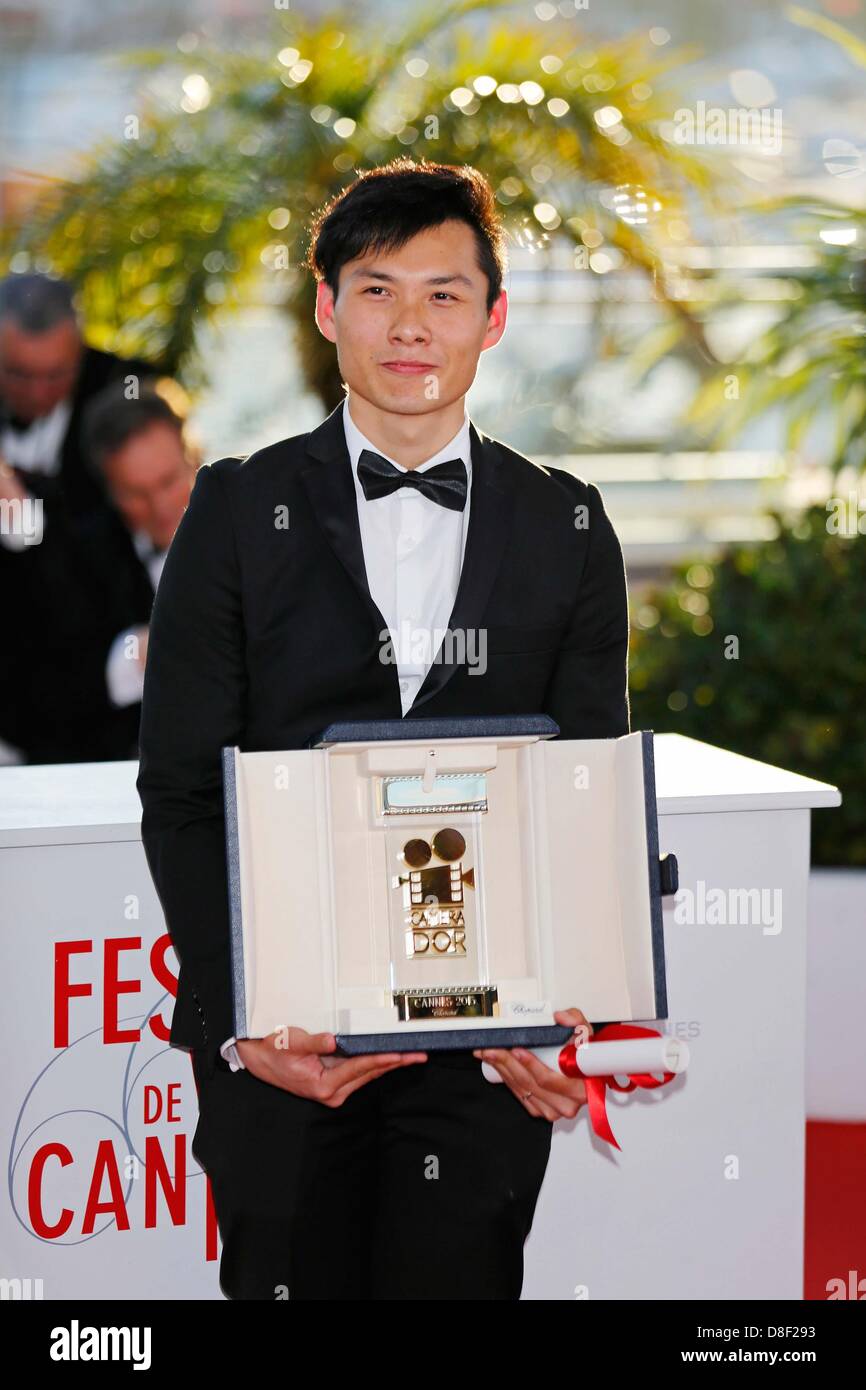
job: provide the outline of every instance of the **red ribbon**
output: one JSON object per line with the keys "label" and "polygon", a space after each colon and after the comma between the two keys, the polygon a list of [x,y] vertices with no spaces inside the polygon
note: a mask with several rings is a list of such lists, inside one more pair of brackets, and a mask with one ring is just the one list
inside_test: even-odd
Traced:
{"label": "red ribbon", "polygon": [[[562,1047],[558,1060],[560,1072],[571,1078],[581,1078],[585,1080],[591,1123],[595,1133],[621,1151],[610,1125],[606,1110],[606,1090],[608,1086],[620,1092],[629,1092],[637,1088],[654,1089],[670,1082],[676,1074],[672,1072],[664,1072],[661,1079],[649,1074],[628,1074],[628,1083],[624,1085],[617,1082],[614,1075],[596,1076],[584,1076],[576,1060],[577,1045],[572,1041]],[[587,1040],[589,1045],[596,1042],[661,1036],[656,1030],[623,1023],[605,1025]]]}

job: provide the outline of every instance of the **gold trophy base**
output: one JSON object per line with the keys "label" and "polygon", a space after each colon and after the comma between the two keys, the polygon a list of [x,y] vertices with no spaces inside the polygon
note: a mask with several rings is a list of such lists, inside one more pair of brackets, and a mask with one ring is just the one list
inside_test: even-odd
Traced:
{"label": "gold trophy base", "polygon": [[496,987],[478,985],[440,988],[426,987],[415,990],[402,990],[393,992],[393,1000],[398,1009],[398,1017],[403,1021],[414,1019],[472,1017],[498,1017],[498,992]]}

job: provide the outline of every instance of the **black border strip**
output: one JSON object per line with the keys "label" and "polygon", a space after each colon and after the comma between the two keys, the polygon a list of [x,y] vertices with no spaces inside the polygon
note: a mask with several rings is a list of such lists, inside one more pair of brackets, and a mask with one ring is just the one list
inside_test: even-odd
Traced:
{"label": "black border strip", "polygon": [[240,858],[238,814],[234,755],[236,750],[232,747],[222,747],[222,759],[229,900],[233,1009],[235,1037],[242,1038],[248,1035],[246,1012]]}
{"label": "black border strip", "polygon": [[346,721],[332,723],[310,741],[310,746],[316,748],[327,747],[334,743],[393,741],[412,739],[434,739],[523,736],[554,737],[559,735],[560,728],[550,716],[543,714],[429,718],[406,718],[399,720]]}
{"label": "black border strip", "polygon": [[497,1028],[470,1028],[425,1032],[420,1030],[361,1034],[336,1033],[337,1051],[350,1056],[381,1052],[437,1051],[452,1051],[491,1047],[538,1047],[565,1043],[574,1033],[574,1027],[556,1024],[529,1026],[525,1025]]}
{"label": "black border strip", "polygon": [[652,730],[641,730],[643,762],[651,921],[651,930],[656,1018],[665,1020],[668,1016],[661,882],[659,863],[659,845],[658,822],[654,767],[654,734]]}

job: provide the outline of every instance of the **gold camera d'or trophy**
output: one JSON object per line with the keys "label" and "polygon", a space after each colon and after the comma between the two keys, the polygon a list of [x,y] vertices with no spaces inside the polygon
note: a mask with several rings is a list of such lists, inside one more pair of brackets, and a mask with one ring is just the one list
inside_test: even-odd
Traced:
{"label": "gold camera d'or trophy", "polygon": [[406,869],[392,878],[391,917],[395,986],[394,995],[400,1019],[480,1017],[496,1016],[496,987],[480,983],[482,950],[476,918],[474,853],[467,851],[467,837],[454,826],[442,825],[429,831],[429,841],[416,835],[404,841],[398,851]]}
{"label": "gold camera d'or trophy", "polygon": [[343,1053],[556,1044],[574,1031],[555,1022],[553,1011],[578,1005],[592,1021],[665,1018],[667,1014],[660,896],[676,889],[674,856],[659,856],[651,731],[602,740],[560,740],[552,719],[529,716],[475,719],[382,721],[329,726],[308,750],[223,752],[236,1036],[261,1038],[288,1024],[336,1034]]}

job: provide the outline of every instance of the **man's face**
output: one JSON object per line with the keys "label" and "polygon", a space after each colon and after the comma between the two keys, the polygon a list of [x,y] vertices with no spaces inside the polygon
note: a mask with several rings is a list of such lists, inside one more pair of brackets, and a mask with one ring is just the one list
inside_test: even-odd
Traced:
{"label": "man's face", "polygon": [[188,502],[194,478],[194,469],[186,454],[181,436],[168,423],[156,422],[135,435],[105,460],[104,473],[107,488],[112,501],[131,531],[147,532],[156,546],[164,549],[170,544]]}
{"label": "man's face", "polygon": [[345,264],[340,270],[337,298],[323,281],[318,286],[317,323],[325,337],[336,343],[341,376],[351,392],[384,412],[410,415],[434,412],[463,397],[474,380],[481,351],[499,341],[505,326],[508,298],[503,290],[489,314],[487,310],[488,279],[478,265],[475,235],[467,223],[453,220],[420,232],[397,251],[369,253]]}
{"label": "man's face", "polygon": [[25,421],[32,421],[47,415],[72,392],[77,376],[82,348],[79,330],[73,319],[66,320],[41,333],[26,333],[13,318],[0,319],[0,394],[12,414]]}

